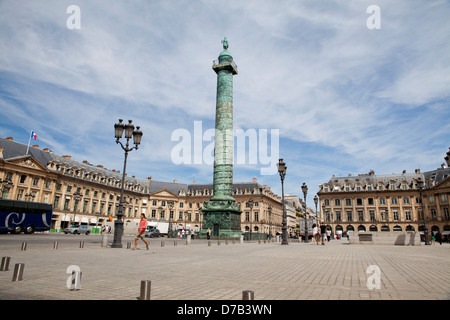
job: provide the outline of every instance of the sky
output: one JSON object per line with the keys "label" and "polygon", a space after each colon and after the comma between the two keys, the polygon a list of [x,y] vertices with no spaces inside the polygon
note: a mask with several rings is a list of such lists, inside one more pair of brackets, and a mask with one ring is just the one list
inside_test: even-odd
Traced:
{"label": "sky", "polygon": [[[130,120],[143,131],[142,144],[128,155],[127,175],[164,181],[212,183],[213,165],[202,154],[212,143],[207,133],[214,128],[217,76],[211,67],[223,49],[221,41],[226,37],[239,73],[233,77],[234,128],[249,133],[257,133],[258,141],[249,142],[234,170],[234,182],[252,181],[253,177],[281,196],[281,182],[277,171],[267,175],[264,154],[272,159],[282,158],[287,166],[284,193],[300,195],[303,182],[308,185],[307,205],[314,207],[313,198],[322,183],[328,182],[332,177],[362,174],[374,170],[376,174],[384,174],[433,170],[440,166],[450,143],[450,2],[437,0],[359,1],[241,0],[220,1],[204,0],[117,0],[113,1],[57,0],[2,0],[0,4],[0,137],[27,144],[31,130],[36,131],[39,148],[49,148],[58,155],[71,155],[73,160],[100,164],[109,169],[123,170],[124,151],[115,143],[114,125],[119,119]],[[191,144],[188,162],[179,163],[175,150]],[[176,132],[183,132],[184,136],[176,138]]]}

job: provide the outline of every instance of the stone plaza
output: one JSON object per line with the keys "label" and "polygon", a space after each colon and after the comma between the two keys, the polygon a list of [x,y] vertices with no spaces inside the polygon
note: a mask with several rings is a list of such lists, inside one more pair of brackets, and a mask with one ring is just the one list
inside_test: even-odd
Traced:
{"label": "stone plaza", "polygon": [[[255,300],[390,300],[431,299],[448,300],[450,296],[450,244],[424,246],[364,245],[350,245],[347,239],[332,240],[324,245],[291,242],[287,245],[282,245],[278,242],[266,242],[260,241],[248,242],[217,240],[193,240],[187,245],[185,240],[150,239],[150,250],[145,250],[144,244],[140,243],[137,250],[127,249],[127,242],[132,242],[133,238],[124,236],[124,248],[101,247],[101,235],[90,235],[80,249],[80,238],[64,242],[65,234],[41,235],[61,242],[57,250],[50,242],[28,241],[26,250],[21,250],[21,241],[27,241],[25,236],[0,241],[1,257],[10,257],[9,271],[0,271],[0,300],[135,300],[139,298],[141,280],[151,280],[151,300],[242,300],[242,291],[253,290]],[[78,267],[81,272],[80,290],[69,290],[68,282],[72,266]],[[23,281],[12,281],[14,266],[19,263],[24,263]],[[380,270],[378,282],[375,278],[374,266]]]}

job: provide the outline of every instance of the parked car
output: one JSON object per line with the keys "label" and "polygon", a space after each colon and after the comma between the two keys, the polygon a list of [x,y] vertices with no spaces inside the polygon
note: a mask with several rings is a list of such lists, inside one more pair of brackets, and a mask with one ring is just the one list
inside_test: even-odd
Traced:
{"label": "parked car", "polygon": [[76,226],[73,225],[63,230],[65,234],[71,233],[72,234],[83,234],[87,235],[91,232],[91,228],[86,225],[82,225]]}
{"label": "parked car", "polygon": [[157,229],[147,229],[145,233],[145,236],[148,237],[152,238],[155,237],[160,237],[161,235],[160,231]]}

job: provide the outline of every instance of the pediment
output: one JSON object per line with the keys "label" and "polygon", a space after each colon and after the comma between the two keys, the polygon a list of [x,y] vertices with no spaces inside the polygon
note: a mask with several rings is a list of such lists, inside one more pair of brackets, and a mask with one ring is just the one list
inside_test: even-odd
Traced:
{"label": "pediment", "polygon": [[40,171],[48,172],[48,169],[45,167],[31,156],[29,155],[25,155],[27,156],[23,156],[12,158],[10,158],[4,161],[7,163],[19,166],[29,168]]}
{"label": "pediment", "polygon": [[161,189],[163,190],[159,190],[150,194],[151,196],[160,197],[177,197],[177,195],[166,189]]}
{"label": "pediment", "polygon": [[434,185],[434,189],[449,188],[450,186],[450,177],[447,177],[447,178],[443,180],[435,186]]}

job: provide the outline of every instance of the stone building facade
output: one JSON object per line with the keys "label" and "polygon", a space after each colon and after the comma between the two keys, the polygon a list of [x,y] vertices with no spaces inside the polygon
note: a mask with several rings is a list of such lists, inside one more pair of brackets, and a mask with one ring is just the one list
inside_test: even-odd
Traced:
{"label": "stone building facade", "polygon": [[424,221],[422,210],[421,196],[417,183],[420,178],[424,183],[422,192],[423,208],[425,215],[425,222],[429,231],[438,232],[445,234],[450,233],[450,216],[449,212],[450,196],[450,172],[447,153],[447,165],[443,164],[438,169],[422,173],[418,169],[413,173],[404,172],[400,174],[377,175],[372,171],[367,174],[360,174],[356,176],[340,177],[333,176],[328,182],[320,185],[318,195],[320,199],[321,219],[334,233],[346,233],[347,230],[354,231],[392,232],[397,231],[423,231]]}
{"label": "stone building facade", "polygon": [[[107,169],[100,165],[93,165],[87,161],[77,162],[68,155],[56,155],[48,149],[41,150],[37,145],[31,147],[26,155],[27,146],[16,142],[11,138],[0,138],[0,197],[7,199],[41,202],[53,204],[52,228],[58,230],[66,227],[73,223],[94,226],[112,225],[119,206],[122,175],[119,171]],[[125,232],[136,229],[141,213],[146,214],[147,220],[169,222],[172,230],[184,228],[196,231],[202,228],[202,204],[211,198],[213,191],[212,184],[184,184],[177,181],[169,182],[154,181],[151,177],[143,179],[126,176],[124,196],[126,201],[125,210]],[[250,231],[274,235],[281,232],[282,222],[282,210],[281,197],[273,193],[268,186],[259,184],[255,177],[252,182],[233,183],[233,196],[241,205],[243,212],[241,216],[241,227],[243,233]],[[248,203],[251,198],[253,202],[253,208]]]}

